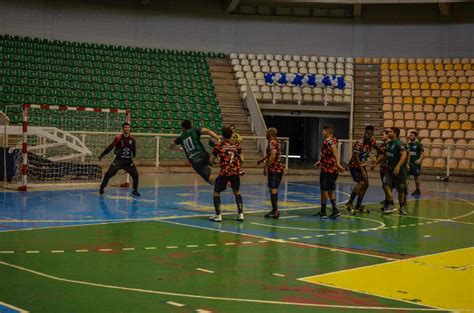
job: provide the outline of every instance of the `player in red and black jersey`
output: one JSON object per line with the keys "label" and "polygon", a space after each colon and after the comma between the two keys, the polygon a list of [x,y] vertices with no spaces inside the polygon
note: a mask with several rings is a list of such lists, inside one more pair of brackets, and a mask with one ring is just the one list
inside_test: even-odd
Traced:
{"label": "player in red and black jersey", "polygon": [[[356,141],[353,146],[353,154],[349,164],[350,171],[353,181],[357,183],[352,192],[349,200],[345,205],[350,214],[354,214],[359,211],[363,213],[369,213],[369,210],[362,207],[363,198],[369,186],[369,180],[366,166],[373,147],[380,153],[379,148],[376,143],[376,141],[373,137],[374,131],[374,127],[368,124],[365,128],[364,137]],[[354,209],[353,202],[356,196],[358,197],[355,208]]]}
{"label": "player in red and black jersey", "polygon": [[278,190],[283,174],[283,170],[284,168],[280,161],[280,144],[277,138],[277,129],[273,127],[267,129],[266,135],[268,142],[268,146],[266,150],[266,156],[257,162],[257,164],[265,163],[263,174],[268,177],[268,186],[270,194],[272,207],[272,211],[266,214],[265,217],[270,218],[279,218],[280,214],[278,207]]}
{"label": "player in red and black jersey", "polygon": [[133,188],[132,195],[137,196],[141,195],[138,191],[139,174],[133,161],[133,159],[136,155],[136,139],[130,135],[131,128],[129,123],[126,122],[122,124],[123,132],[115,137],[114,141],[109,145],[99,157],[99,161],[107,154],[114,149],[115,158],[105,175],[101,184],[99,192],[100,194],[104,194],[104,189],[107,185],[109,180],[121,169],[122,169],[129,173],[133,180]]}
{"label": "player in red and black jersey", "polygon": [[337,140],[333,134],[335,129],[329,125],[323,127],[322,134],[324,138],[319,160],[313,165],[316,167],[320,166],[321,168],[320,178],[321,200],[321,210],[315,215],[325,219],[327,216],[326,212],[327,198],[330,199],[332,206],[332,212],[329,218],[335,218],[341,215],[336,206],[336,198],[335,194],[336,182],[339,172],[343,172],[344,168],[341,166],[338,153]]}
{"label": "player in red and black jersey", "polygon": [[234,194],[238,211],[237,221],[244,221],[243,208],[243,204],[242,197],[240,193],[240,166],[244,159],[240,145],[232,139],[233,130],[229,127],[225,127],[223,130],[224,141],[217,144],[212,151],[212,157],[220,159],[220,164],[221,170],[215,182],[213,198],[215,210],[215,215],[209,218],[210,221],[218,222],[222,221],[220,206],[221,201],[220,197],[220,193],[224,191],[229,182]]}

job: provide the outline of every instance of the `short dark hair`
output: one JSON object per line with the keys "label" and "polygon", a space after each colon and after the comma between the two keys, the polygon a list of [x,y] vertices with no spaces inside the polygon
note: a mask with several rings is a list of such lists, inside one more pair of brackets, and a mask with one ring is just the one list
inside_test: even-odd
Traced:
{"label": "short dark hair", "polygon": [[395,133],[398,138],[400,134],[400,128],[396,127],[391,127],[391,130]]}
{"label": "short dark hair", "polygon": [[126,126],[130,126],[130,123],[129,122],[125,122],[122,124],[122,128]]}
{"label": "short dark hair", "polygon": [[334,126],[333,126],[329,124],[330,125],[326,125],[322,128],[325,130],[331,133],[331,135],[334,131]]}
{"label": "short dark hair", "polygon": [[192,128],[192,124],[190,120],[183,120],[181,124],[182,128],[186,129],[190,129]]}
{"label": "short dark hair", "polygon": [[418,136],[418,132],[415,130],[414,130],[409,133],[411,134],[415,134],[413,135]]}
{"label": "short dark hair", "polygon": [[386,129],[381,132],[382,133],[386,135],[388,135],[388,132],[390,132]]}
{"label": "short dark hair", "polygon": [[222,130],[222,134],[225,140],[226,139],[230,139],[232,136],[233,132],[230,126],[228,127],[224,127]]}
{"label": "short dark hair", "polygon": [[374,129],[374,126],[370,125],[368,125],[365,127],[365,131],[372,131],[373,133]]}

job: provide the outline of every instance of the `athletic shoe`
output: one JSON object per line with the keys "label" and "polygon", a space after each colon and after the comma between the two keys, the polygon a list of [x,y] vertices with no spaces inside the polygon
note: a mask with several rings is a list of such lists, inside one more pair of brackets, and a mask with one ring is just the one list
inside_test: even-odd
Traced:
{"label": "athletic shoe", "polygon": [[421,194],[420,190],[416,189],[413,193],[411,193],[412,196],[416,196],[421,195]]}
{"label": "athletic shoe", "polygon": [[101,188],[99,191],[99,194],[102,195],[104,194],[104,189]]}
{"label": "athletic shoe", "polygon": [[280,215],[280,213],[277,209],[277,211],[275,211],[272,217],[275,219],[279,219]]}
{"label": "athletic shoe", "polygon": [[236,220],[239,221],[244,221],[244,215],[245,214],[242,213],[238,214],[238,216]]}
{"label": "athletic shoe", "polygon": [[339,211],[336,209],[337,210],[333,210],[329,216],[329,218],[335,218],[340,216],[341,215]]}
{"label": "athletic shoe", "polygon": [[366,206],[361,206],[361,208],[359,210],[360,213],[370,213],[370,210],[365,207]]}
{"label": "athletic shoe", "polygon": [[400,207],[399,214],[401,215],[405,215],[409,214],[407,212],[406,205],[405,207],[404,205]]}
{"label": "athletic shoe", "polygon": [[352,215],[354,215],[358,212],[357,211],[354,207],[352,203],[347,203],[346,206],[347,211]]}
{"label": "athletic shoe", "polygon": [[222,222],[222,216],[220,215],[217,215],[209,217],[209,221],[218,222]]}
{"label": "athletic shoe", "polygon": [[265,215],[264,217],[267,218],[273,218],[273,217],[275,213],[276,212],[272,211],[266,214]]}
{"label": "athletic shoe", "polygon": [[314,216],[319,217],[322,219],[327,219],[328,217],[326,212],[320,211],[318,213],[314,214]]}
{"label": "athletic shoe", "polygon": [[131,194],[134,196],[139,197],[142,195],[136,190],[133,190]]}
{"label": "athletic shoe", "polygon": [[385,206],[382,212],[384,213],[382,214],[390,214],[395,211],[396,211],[396,209],[393,204],[387,204],[389,205]]}
{"label": "athletic shoe", "polygon": [[245,170],[241,170],[240,172],[239,170],[239,176],[243,176],[247,173],[246,172]]}

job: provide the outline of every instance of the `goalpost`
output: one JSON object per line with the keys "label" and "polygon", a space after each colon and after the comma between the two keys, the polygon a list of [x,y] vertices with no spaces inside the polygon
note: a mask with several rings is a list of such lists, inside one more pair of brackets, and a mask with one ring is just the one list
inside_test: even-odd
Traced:
{"label": "goalpost", "polygon": [[[14,149],[10,149],[14,155],[15,173],[9,185],[21,191],[26,191],[28,186],[35,184],[95,183],[101,180],[103,172],[98,157],[103,150],[111,143],[115,135],[121,132],[122,122],[130,122],[130,110],[126,109],[81,107],[76,107],[56,105],[23,104],[22,108],[23,120],[21,126],[7,126],[7,132],[9,136],[15,136],[18,140]],[[102,131],[111,134],[98,137],[87,141],[73,133],[86,130]],[[110,160],[114,157],[112,152],[105,158]],[[127,182],[121,186],[128,186],[128,176]]]}

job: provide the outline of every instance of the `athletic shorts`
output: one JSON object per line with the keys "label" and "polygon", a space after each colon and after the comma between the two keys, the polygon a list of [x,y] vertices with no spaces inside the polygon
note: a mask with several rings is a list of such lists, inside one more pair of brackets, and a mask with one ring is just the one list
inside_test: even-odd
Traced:
{"label": "athletic shorts", "polygon": [[269,172],[268,174],[267,172],[268,184],[268,188],[271,189],[278,189],[282,179],[283,173],[277,173]]}
{"label": "athletic shorts", "polygon": [[240,187],[240,177],[239,175],[227,176],[223,176],[219,175],[216,179],[216,180],[214,188],[214,192],[216,192],[220,193],[226,190],[228,184],[230,181],[230,185],[233,191],[235,192],[239,191]]}
{"label": "athletic shorts", "polygon": [[420,176],[421,172],[421,166],[418,164],[410,164],[410,169],[408,175],[411,176],[417,177]]}
{"label": "athletic shorts", "polygon": [[206,152],[200,159],[192,160],[190,162],[192,167],[198,175],[202,177],[206,182],[209,182],[210,177],[211,173],[211,169],[209,165],[209,159],[210,155]]}
{"label": "athletic shorts", "polygon": [[354,182],[357,182],[364,181],[364,178],[362,174],[362,170],[358,167],[354,168],[351,167],[350,170],[351,175]]}
{"label": "athletic shorts", "polygon": [[338,177],[338,173],[337,172],[333,173],[321,172],[320,175],[320,189],[322,192],[327,191],[334,191],[336,188],[336,182]]}
{"label": "athletic shorts", "polygon": [[407,174],[405,170],[401,170],[399,174],[400,175],[394,175],[392,171],[388,170],[385,175],[383,185],[392,189],[396,188],[397,192],[406,192],[407,188]]}

